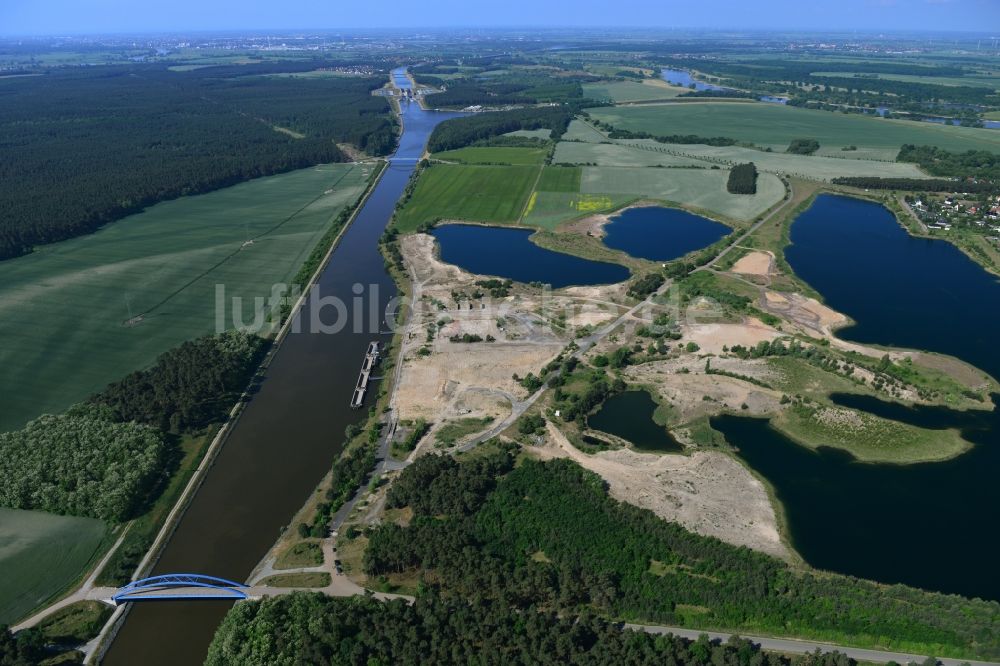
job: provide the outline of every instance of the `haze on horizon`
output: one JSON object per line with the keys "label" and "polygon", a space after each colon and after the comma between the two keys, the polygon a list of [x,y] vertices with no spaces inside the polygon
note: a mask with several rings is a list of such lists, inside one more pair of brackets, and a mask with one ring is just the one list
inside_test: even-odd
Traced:
{"label": "haze on horizon", "polygon": [[369,28],[453,28],[464,27],[605,28],[626,27],[738,30],[792,30],[882,32],[899,31],[950,31],[981,32],[994,28],[1000,37],[1000,0],[849,0],[808,2],[801,0],[763,0],[755,3],[742,0],[620,0],[612,4],[602,0],[580,0],[571,3],[518,0],[486,5],[464,0],[345,2],[330,3],[317,0],[291,0],[249,3],[238,0],[218,0],[208,3],[198,0],[148,0],[138,5],[132,0],[8,0],[0,5],[0,36],[133,33],[234,30],[342,30]]}

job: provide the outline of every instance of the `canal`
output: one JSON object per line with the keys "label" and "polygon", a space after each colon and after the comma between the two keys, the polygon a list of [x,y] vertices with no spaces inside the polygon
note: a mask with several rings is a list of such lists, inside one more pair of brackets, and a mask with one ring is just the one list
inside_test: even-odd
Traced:
{"label": "canal", "polygon": [[[153,573],[193,572],[244,581],[331,466],[340,450],[346,425],[361,420],[362,413],[348,408],[356,376],[369,341],[385,335],[382,320],[396,290],[376,245],[435,125],[460,114],[423,111],[416,102],[401,104],[402,133],[398,147],[382,177],[312,287],[326,302],[333,297],[348,306],[347,325],[336,332],[319,332],[308,324],[317,318],[334,330],[341,313],[334,306],[303,307],[301,332],[290,333],[275,354],[258,391],[251,398],[161,556]],[[202,663],[213,635],[230,604],[210,602],[171,602],[134,605],[104,660],[107,665],[185,665]],[[411,87],[403,69],[392,72],[397,87]]]}

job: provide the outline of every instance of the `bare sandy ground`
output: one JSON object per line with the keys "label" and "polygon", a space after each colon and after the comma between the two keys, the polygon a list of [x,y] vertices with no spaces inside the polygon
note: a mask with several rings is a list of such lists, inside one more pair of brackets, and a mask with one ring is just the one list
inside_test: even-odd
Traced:
{"label": "bare sandy ground", "polygon": [[529,450],[543,459],[568,458],[602,477],[608,483],[610,494],[617,499],[652,511],[661,518],[679,523],[694,532],[787,559],[791,556],[779,537],[776,517],[763,484],[732,458],[723,453],[708,451],[697,451],[690,456],[647,454],[624,449],[587,455],[576,449],[554,425],[549,423],[546,444]]}
{"label": "bare sandy ground", "polygon": [[733,264],[731,272],[748,275],[767,276],[773,271],[774,255],[770,251],[753,251],[742,257]]}
{"label": "bare sandy ground", "polygon": [[849,324],[850,320],[847,316],[830,308],[813,298],[794,293],[781,292],[765,290],[762,304],[764,309],[771,313],[787,320],[809,334],[833,338],[832,332],[837,328]]}
{"label": "bare sandy ground", "polygon": [[699,324],[685,327],[683,341],[692,341],[699,345],[703,353],[722,354],[724,346],[741,345],[745,347],[752,347],[762,341],[770,341],[785,335],[755,318],[749,318],[743,323],[721,323]]}
{"label": "bare sandy ground", "polygon": [[[748,381],[723,375],[711,375],[704,372],[705,361],[693,355],[629,367],[623,372],[627,382],[647,386],[656,391],[662,400],[673,408],[678,422],[689,422],[697,417],[716,414],[727,409],[757,416],[774,413],[781,409],[780,403],[781,393],[758,386]],[[711,358],[713,367],[767,382],[774,378],[774,372],[765,359]],[[681,429],[674,433],[682,441],[688,440],[685,431]]]}

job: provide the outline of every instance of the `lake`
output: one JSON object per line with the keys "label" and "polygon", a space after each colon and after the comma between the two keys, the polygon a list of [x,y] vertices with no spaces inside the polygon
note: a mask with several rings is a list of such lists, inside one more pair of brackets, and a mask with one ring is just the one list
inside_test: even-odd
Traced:
{"label": "lake", "polygon": [[667,69],[661,69],[661,77],[666,81],[674,85],[685,87],[689,87],[693,84],[696,91],[716,90],[715,91],[731,90],[731,89],[695,80],[688,71],[683,70]]}
{"label": "lake", "polygon": [[648,392],[643,390],[636,390],[617,394],[606,400],[597,412],[587,418],[587,423],[590,428],[611,434],[631,442],[638,450],[661,453],[674,452],[682,452],[683,448],[664,427],[654,423],[653,416],[657,405]]}
{"label": "lake", "polygon": [[629,269],[621,265],[590,260],[542,248],[528,240],[534,231],[529,229],[453,224],[436,227],[431,233],[438,242],[441,260],[455,265],[474,274],[496,276],[526,283],[539,282],[557,288],[571,286],[609,284],[624,281],[630,277]]}
{"label": "lake", "polygon": [[679,258],[688,253],[708,246],[727,235],[732,230],[719,222],[678,209],[657,206],[630,208],[613,217],[604,228],[606,234],[603,240],[608,247],[621,250],[632,256],[657,261],[667,261]]}
{"label": "lake", "polygon": [[[825,448],[814,451],[798,445],[769,427],[767,420],[728,416],[715,417],[711,422],[739,451],[739,455],[771,484],[782,503],[793,545],[812,566],[888,582],[900,582],[930,589],[1000,600],[1000,571],[994,564],[1000,545],[1000,485],[996,480],[1000,467],[1000,413],[980,411],[964,413],[942,408],[910,408],[864,397],[836,395],[836,403],[931,428],[957,427],[975,447],[950,461],[904,465],[858,463],[841,449]],[[852,341],[926,349],[954,355],[996,375],[1000,370],[994,335],[1000,320],[1000,283],[946,241],[911,238],[887,209],[874,203],[823,194],[793,223],[786,257],[794,270],[823,296],[830,306],[851,316],[857,323],[838,334]]]}

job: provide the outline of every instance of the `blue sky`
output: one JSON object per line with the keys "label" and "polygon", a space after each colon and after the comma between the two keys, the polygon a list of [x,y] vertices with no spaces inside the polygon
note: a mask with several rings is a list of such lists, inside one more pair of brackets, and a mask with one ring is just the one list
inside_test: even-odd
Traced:
{"label": "blue sky", "polygon": [[273,0],[266,2],[247,0],[0,0],[0,35],[236,29],[344,29],[368,27],[400,27],[533,26],[543,27],[611,26],[739,28],[816,29],[874,31],[907,30],[994,30],[1000,38],[1000,0],[500,0],[299,0]]}

